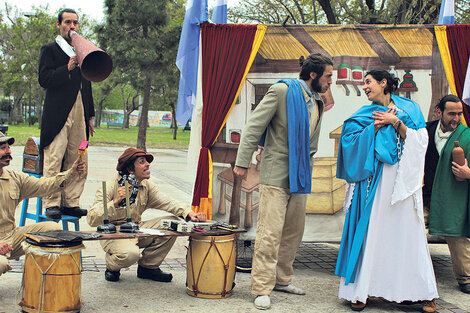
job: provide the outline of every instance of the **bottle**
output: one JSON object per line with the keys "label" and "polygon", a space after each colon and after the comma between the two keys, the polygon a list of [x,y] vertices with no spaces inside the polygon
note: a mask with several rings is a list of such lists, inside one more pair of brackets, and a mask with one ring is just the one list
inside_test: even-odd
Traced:
{"label": "bottle", "polygon": [[[454,147],[452,150],[452,157],[453,161],[460,165],[464,165],[465,163],[465,156],[463,148],[462,149],[459,145],[459,141],[455,141],[454,143]],[[463,181],[463,179],[459,178],[456,177],[456,180],[459,181]]]}

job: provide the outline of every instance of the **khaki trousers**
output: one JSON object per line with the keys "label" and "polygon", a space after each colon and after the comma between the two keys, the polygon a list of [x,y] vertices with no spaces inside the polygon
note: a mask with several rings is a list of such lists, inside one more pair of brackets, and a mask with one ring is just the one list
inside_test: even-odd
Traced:
{"label": "khaki trousers", "polygon": [[[118,271],[122,268],[129,267],[137,262],[141,266],[151,269],[155,269],[159,267],[175,242],[177,238],[173,236],[171,237],[164,237],[144,238],[140,239],[136,238],[130,239],[108,240],[100,241],[101,245],[106,253],[105,259],[107,269],[113,271]],[[165,216],[140,223],[139,228],[147,228],[160,229],[160,221],[163,219],[178,219],[174,216]],[[139,249],[143,248],[141,255]]]}
{"label": "khaki trousers", "polygon": [[[43,173],[45,177],[51,177],[56,175],[60,172],[70,169],[78,156],[78,148],[81,142],[86,139],[86,132],[85,121],[83,105],[80,92],[79,91],[76,101],[68,117],[64,126],[51,143],[44,150],[44,166]],[[84,188],[85,182],[87,177],[87,173],[83,173],[76,179],[67,183],[62,192],[62,197],[60,192],[54,193],[47,197],[43,197],[43,205],[45,209],[53,206],[61,206],[74,207],[79,206],[79,200]],[[82,157],[88,168],[87,154]]]}
{"label": "khaki trousers", "polygon": [[458,283],[461,284],[466,284],[470,283],[470,238],[462,237],[444,237],[447,242],[451,256],[453,267],[454,274]]}
{"label": "khaki trousers", "polygon": [[9,270],[11,270],[11,266],[9,264],[8,259],[15,259],[25,254],[21,244],[24,239],[24,234],[32,232],[39,232],[53,230],[59,230],[63,229],[55,222],[47,221],[49,222],[42,222],[38,223],[15,228],[12,233],[7,236],[0,239],[0,243],[8,243],[12,247],[13,251],[6,255],[0,255],[0,276],[5,273]]}
{"label": "khaki trousers", "polygon": [[305,220],[305,214],[307,194],[290,194],[288,189],[260,184],[260,201],[257,224],[256,236],[252,268],[252,295],[269,295],[273,289],[275,284],[286,285],[290,284],[293,276],[293,263],[303,235]]}

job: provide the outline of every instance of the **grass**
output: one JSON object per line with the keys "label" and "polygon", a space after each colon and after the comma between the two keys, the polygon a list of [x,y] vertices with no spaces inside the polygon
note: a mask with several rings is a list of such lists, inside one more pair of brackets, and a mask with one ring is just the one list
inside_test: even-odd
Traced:
{"label": "grass", "polygon": [[[118,127],[113,127],[107,128],[106,127],[96,129],[94,136],[89,138],[90,145],[97,146],[130,146],[135,147],[137,142],[138,128],[134,127],[124,130]],[[173,141],[173,130],[167,128],[155,127],[151,127],[147,129],[146,144],[146,148],[153,148],[186,149],[189,144],[190,132],[188,131],[183,132],[180,128],[177,134],[177,139]],[[36,125],[30,126],[26,124],[20,124],[18,125],[9,125],[8,132],[8,136],[15,137],[15,143],[19,145],[24,145],[29,137],[40,137],[40,131]]]}

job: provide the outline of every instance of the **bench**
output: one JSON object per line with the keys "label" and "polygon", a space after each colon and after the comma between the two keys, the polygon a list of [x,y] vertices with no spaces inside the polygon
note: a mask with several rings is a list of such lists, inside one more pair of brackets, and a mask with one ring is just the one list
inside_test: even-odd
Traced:
{"label": "bench", "polygon": [[107,128],[111,127],[109,126],[114,127],[122,127],[123,125],[123,123],[114,121],[110,121],[106,122],[107,124]]}

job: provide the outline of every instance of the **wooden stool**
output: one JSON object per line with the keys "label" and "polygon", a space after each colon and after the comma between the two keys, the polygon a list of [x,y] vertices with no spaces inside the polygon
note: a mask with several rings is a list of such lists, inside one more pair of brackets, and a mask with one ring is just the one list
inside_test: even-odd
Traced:
{"label": "wooden stool", "polygon": [[[250,164],[247,175],[246,179],[242,180],[241,187],[241,191],[245,192],[246,196],[245,204],[239,203],[241,208],[245,209],[245,214],[244,227],[248,228],[252,226],[252,211],[259,207],[259,203],[252,204],[253,200],[252,193],[259,190],[259,178],[260,172],[256,169],[256,165]],[[227,169],[218,174],[218,178],[221,182],[220,197],[220,202],[218,212],[220,214],[226,214],[226,205],[225,200],[231,201],[232,197],[226,192],[226,185],[233,187],[234,178],[232,168],[227,168]]]}

